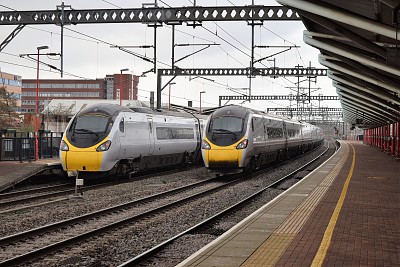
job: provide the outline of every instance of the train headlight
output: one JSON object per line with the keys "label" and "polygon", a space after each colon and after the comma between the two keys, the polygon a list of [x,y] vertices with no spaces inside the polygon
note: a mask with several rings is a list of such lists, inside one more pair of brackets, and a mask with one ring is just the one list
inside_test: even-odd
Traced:
{"label": "train headlight", "polygon": [[111,141],[109,140],[105,142],[101,144],[101,145],[97,147],[96,151],[100,152],[104,151],[106,151],[110,148],[111,144]]}
{"label": "train headlight", "polygon": [[202,142],[202,146],[201,144],[202,149],[209,150],[211,149],[211,147],[209,143],[203,139]]}
{"label": "train headlight", "polygon": [[66,142],[62,140],[60,143],[60,150],[63,151],[69,151],[69,147],[67,143]]}
{"label": "train headlight", "polygon": [[236,149],[245,149],[247,147],[248,143],[248,139],[245,139],[239,143],[236,147]]}

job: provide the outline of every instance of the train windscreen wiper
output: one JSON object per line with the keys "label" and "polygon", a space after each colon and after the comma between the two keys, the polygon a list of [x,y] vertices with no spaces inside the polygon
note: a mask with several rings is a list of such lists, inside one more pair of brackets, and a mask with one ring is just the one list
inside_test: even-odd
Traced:
{"label": "train windscreen wiper", "polygon": [[236,136],[237,138],[237,134],[236,133],[226,129],[213,129],[214,134],[215,132],[228,134],[232,134]]}
{"label": "train windscreen wiper", "polygon": [[99,137],[99,134],[91,130],[87,129],[79,128],[81,129],[75,129],[75,131],[73,132],[84,133],[93,134],[97,136],[95,137]]}

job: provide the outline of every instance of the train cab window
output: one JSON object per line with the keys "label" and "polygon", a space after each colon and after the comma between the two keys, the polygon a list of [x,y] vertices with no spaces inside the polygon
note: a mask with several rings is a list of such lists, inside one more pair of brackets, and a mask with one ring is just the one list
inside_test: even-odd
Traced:
{"label": "train cab window", "polygon": [[95,115],[86,115],[78,117],[77,117],[75,122],[74,123],[74,129],[76,132],[83,131],[86,133],[90,131],[94,133],[102,133],[106,132],[108,127],[109,119],[108,117]]}
{"label": "train cab window", "polygon": [[81,148],[86,148],[95,145],[99,140],[103,140],[109,133],[112,127],[113,121],[111,117],[103,114],[97,113],[86,113],[79,116],[76,116],[74,120],[66,133],[66,138],[75,146]]}
{"label": "train cab window", "polygon": [[231,116],[233,117],[223,116],[225,117],[218,117],[214,119],[213,120],[210,124],[208,131],[211,132],[224,130],[236,133],[244,131],[243,130],[243,124],[244,122],[242,118],[236,117]]}
{"label": "train cab window", "polygon": [[119,126],[119,130],[122,132],[124,132],[124,118],[121,118],[121,120]]}

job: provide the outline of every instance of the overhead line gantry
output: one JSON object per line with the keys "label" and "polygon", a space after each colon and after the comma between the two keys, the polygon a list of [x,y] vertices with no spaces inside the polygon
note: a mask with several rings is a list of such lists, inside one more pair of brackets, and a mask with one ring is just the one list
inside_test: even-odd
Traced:
{"label": "overhead line gantry", "polygon": [[[62,28],[67,25],[106,23],[142,23],[155,28],[164,25],[180,25],[185,23],[189,26],[199,26],[202,22],[209,21],[246,21],[252,25],[256,23],[262,24],[265,21],[291,21],[300,20],[299,15],[292,9],[282,6],[266,6],[260,5],[238,6],[203,7],[199,6],[177,7],[166,8],[162,7],[145,5],[141,8],[97,9],[77,10],[67,6],[70,9],[64,9],[64,3],[61,9],[58,5],[56,10],[16,11],[6,11],[0,12],[0,25],[18,25],[17,27],[0,46],[0,51],[20,32],[25,25],[36,24],[51,24],[58,25]],[[253,77],[258,75],[263,76],[298,76],[300,75],[327,76],[326,69],[296,68],[257,68],[252,65],[250,68],[194,69],[183,69],[176,67],[169,69],[158,69],[157,82],[157,108],[161,108],[161,92],[167,85],[161,88],[161,76],[168,76],[197,75],[206,76],[213,75],[222,76],[231,75]],[[156,44],[154,44],[154,59],[153,64],[155,65],[156,61]],[[156,67],[151,71],[156,72]],[[252,99],[249,94],[248,99]]]}

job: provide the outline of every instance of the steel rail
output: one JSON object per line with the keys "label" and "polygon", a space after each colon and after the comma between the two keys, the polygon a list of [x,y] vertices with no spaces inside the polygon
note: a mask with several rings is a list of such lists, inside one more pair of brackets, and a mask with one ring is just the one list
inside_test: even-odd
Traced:
{"label": "steel rail", "polygon": [[[208,194],[244,179],[244,177],[219,185],[214,188],[198,193],[164,205],[125,219],[123,219],[76,236],[49,245],[4,261],[0,263],[0,265],[11,265],[20,264],[38,257],[42,256],[89,238],[141,219],[171,208],[182,203],[201,197],[206,194]],[[0,246],[4,246],[8,244],[12,244],[20,240],[26,239],[38,235],[57,229],[75,224],[101,216],[115,212],[118,210],[125,209],[138,204],[146,202],[159,197],[164,197],[171,194],[175,194],[181,191],[187,190],[194,187],[211,182],[220,180],[220,178],[214,178],[203,181],[194,183],[189,185],[174,189],[169,191],[156,194],[109,208],[103,209],[99,211],[87,214],[44,226],[6,237],[0,239]]]}
{"label": "steel rail", "polygon": [[[27,197],[20,199],[5,201],[0,203],[0,214],[5,213],[9,211],[14,211],[17,209],[12,209],[4,211],[1,211],[1,209],[7,206],[15,205],[27,202],[27,203],[38,200],[43,199],[52,198],[65,195],[74,193],[76,189],[72,188],[66,190],[54,192]],[[181,171],[173,170],[168,170],[166,171],[148,174],[143,174],[129,179],[116,182],[109,182],[93,185],[87,186],[83,186],[81,190],[83,191],[87,191],[109,186],[116,185],[124,183],[128,183],[138,179],[138,178],[143,179],[157,175],[164,175],[174,173]],[[25,194],[32,194],[44,191],[51,189],[57,188],[57,186],[51,186],[42,188],[26,190],[15,192],[0,194],[0,200],[3,198],[9,197],[9,198]],[[43,205],[43,203],[38,203],[37,205],[31,204],[28,206],[19,208],[22,209],[29,208]],[[68,184],[63,184],[65,185],[58,185],[58,187],[64,187],[68,185]],[[70,184],[69,185],[74,185],[74,184]]]}
{"label": "steel rail", "polygon": [[61,184],[53,185],[37,188],[22,190],[12,192],[0,193],[0,200],[16,197],[21,196],[19,195],[34,194],[44,192],[50,190],[61,187],[65,187],[73,184],[69,183],[64,183],[66,184]]}
{"label": "steel rail", "polygon": [[268,189],[269,189],[278,185],[285,180],[286,180],[293,176],[300,171],[304,169],[314,162],[326,153],[329,149],[329,144],[326,150],[312,160],[290,173],[268,185],[251,195],[233,205],[218,213],[213,216],[206,219],[192,227],[174,236],[163,242],[127,261],[119,265],[118,267],[136,266],[153,255],[157,252],[166,247],[166,246],[184,235],[192,233],[208,224],[212,224],[212,222],[229,213],[248,202],[251,201]]}

